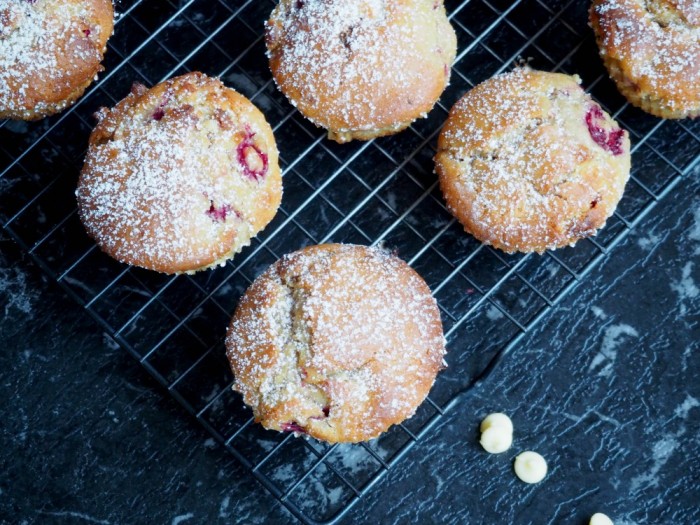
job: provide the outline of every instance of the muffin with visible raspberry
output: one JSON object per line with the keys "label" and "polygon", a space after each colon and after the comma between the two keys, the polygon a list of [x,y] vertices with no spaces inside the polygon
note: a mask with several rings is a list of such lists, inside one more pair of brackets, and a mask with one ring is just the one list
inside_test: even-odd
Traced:
{"label": "muffin with visible raspberry", "polygon": [[23,120],[36,120],[59,112],[76,101],[80,97],[102,69],[101,63],[106,49],[106,44],[113,31],[113,9],[111,0],[0,0],[0,117]]}
{"label": "muffin with visible raspberry", "polygon": [[590,9],[590,21],[595,33],[601,56],[608,71],[621,93],[634,105],[656,116],[675,119],[700,116],[700,3],[696,0],[594,0]]}
{"label": "muffin with visible raspberry", "polygon": [[406,0],[389,2],[384,0],[280,0],[267,23],[266,40],[271,71],[278,86],[291,102],[313,123],[328,130],[329,138],[341,143],[356,139],[365,140],[398,132],[431,110],[448,84],[452,64],[456,55],[456,35],[447,18],[442,0]]}
{"label": "muffin with visible raspberry", "polygon": [[228,331],[227,354],[235,376],[234,387],[253,410],[256,420],[269,429],[307,435],[330,442],[358,442],[373,438],[412,415],[427,395],[443,363],[445,344],[438,307],[423,279],[403,261],[382,249],[351,245],[330,244],[309,247],[285,256],[256,279],[239,303]]}
{"label": "muffin with visible raspberry", "polygon": [[191,73],[165,81],[150,89],[136,83],[129,95],[112,109],[103,108],[97,115],[99,122],[91,135],[89,147],[76,192],[80,217],[89,234],[105,252],[121,262],[169,274],[197,271],[223,264],[243,247],[272,220],[280,204],[282,189],[277,149],[272,131],[263,114],[246,98],[215,79],[200,73]]}
{"label": "muffin with visible raspberry", "polygon": [[539,252],[574,244],[577,240],[594,234],[614,212],[629,177],[631,158],[629,137],[580,86],[578,77],[519,68],[511,72],[494,77],[475,87],[453,106],[439,138],[436,168],[448,207],[468,232],[482,242],[508,252]]}

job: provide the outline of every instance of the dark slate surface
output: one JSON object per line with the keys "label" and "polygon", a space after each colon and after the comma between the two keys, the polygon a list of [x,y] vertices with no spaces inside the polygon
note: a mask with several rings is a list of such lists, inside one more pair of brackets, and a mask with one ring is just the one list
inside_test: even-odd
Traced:
{"label": "dark slate surface", "polygon": [[[648,524],[694,524],[700,522],[700,289],[700,185],[697,174],[687,178],[574,291],[478,388],[468,393],[446,418],[350,512],[344,523],[551,523],[584,524],[596,510],[610,514],[617,525]],[[7,523],[292,523],[292,517],[148,378],[145,372],[51,283],[46,282],[10,241],[2,240],[0,262],[0,397],[3,401],[2,440],[0,444],[0,519]],[[497,457],[482,452],[477,444],[479,419],[494,409],[510,413],[516,425],[513,449]],[[526,486],[513,476],[511,462],[517,451],[536,449],[549,460],[550,474],[540,485]]]}
{"label": "dark slate surface", "polygon": [[121,524],[236,523],[288,523],[291,519],[286,510],[265,492],[235,460],[222,450],[147,374],[131,357],[106,336],[94,322],[54,284],[47,282],[11,241],[0,239],[0,401],[2,420],[0,436],[0,524],[38,523],[45,524]]}
{"label": "dark slate surface", "polygon": [[[430,437],[411,451],[412,463],[388,475],[383,486],[352,514],[371,522],[567,524],[584,525],[593,513],[601,511],[613,518],[616,525],[649,524],[700,524],[700,183],[696,177],[682,181],[675,194],[660,205],[553,313],[476,389],[469,392]],[[491,411],[506,411],[514,420],[515,434],[513,449],[497,457],[483,453],[478,444],[478,421]],[[540,485],[523,485],[512,473],[512,461],[519,451],[538,450],[549,462],[550,474]]]}

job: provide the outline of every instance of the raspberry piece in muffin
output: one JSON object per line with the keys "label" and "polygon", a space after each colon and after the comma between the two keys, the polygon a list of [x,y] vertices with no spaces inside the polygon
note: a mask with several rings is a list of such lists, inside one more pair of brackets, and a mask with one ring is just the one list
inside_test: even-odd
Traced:
{"label": "raspberry piece in muffin", "polygon": [[267,174],[269,162],[268,155],[258,147],[254,141],[255,134],[248,126],[244,139],[239,145],[237,150],[238,154],[238,159],[244,170],[244,174],[248,177],[257,181],[262,179]]}
{"label": "raspberry piece in muffin", "polygon": [[591,137],[599,146],[615,155],[620,155],[624,154],[623,142],[625,137],[625,132],[620,128],[610,130],[606,130],[604,126],[605,120],[602,109],[597,105],[592,105],[586,113],[585,120]]}

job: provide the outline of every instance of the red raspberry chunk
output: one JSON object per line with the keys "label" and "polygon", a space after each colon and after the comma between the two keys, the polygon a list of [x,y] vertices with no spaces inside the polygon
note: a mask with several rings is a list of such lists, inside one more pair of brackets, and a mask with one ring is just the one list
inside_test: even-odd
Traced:
{"label": "red raspberry chunk", "polygon": [[603,126],[605,119],[600,106],[594,105],[586,112],[585,120],[590,136],[600,147],[616,156],[624,154],[624,151],[622,146],[625,132],[619,128],[615,128],[611,130],[606,130]]}
{"label": "red raspberry chunk", "polygon": [[269,161],[268,155],[261,150],[253,141],[255,134],[250,128],[246,126],[246,134],[244,139],[239,145],[237,149],[237,157],[240,164],[242,165],[245,176],[256,181],[259,181],[264,178],[268,171]]}
{"label": "red raspberry chunk", "polygon": [[291,422],[287,423],[284,423],[281,425],[282,431],[287,432],[291,432],[306,433],[305,429],[297,424],[296,422]]}
{"label": "red raspberry chunk", "polygon": [[228,216],[234,211],[231,205],[227,204],[217,207],[213,201],[210,201],[211,203],[209,210],[205,213],[215,222],[225,222]]}

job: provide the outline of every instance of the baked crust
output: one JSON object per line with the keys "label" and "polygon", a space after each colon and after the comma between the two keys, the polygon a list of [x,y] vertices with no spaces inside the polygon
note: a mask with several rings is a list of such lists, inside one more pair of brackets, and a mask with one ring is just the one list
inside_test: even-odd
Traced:
{"label": "baked crust", "polygon": [[281,202],[282,188],[277,149],[272,131],[263,114],[246,98],[215,79],[196,72],[168,80],[150,89],[136,83],[129,95],[112,109],[104,108],[97,114],[99,121],[90,138],[89,147],[76,192],[81,220],[89,234],[107,254],[122,262],[165,273],[193,272],[224,263],[243,247],[272,220]]}
{"label": "baked crust", "polygon": [[281,91],[309,120],[329,131],[329,138],[341,143],[355,139],[366,140],[400,131],[431,110],[449,82],[450,69],[456,55],[456,35],[447,18],[442,0],[303,0],[280,0],[266,26],[266,41],[272,74]]}
{"label": "baked crust", "polygon": [[675,119],[700,116],[700,3],[693,0],[594,0],[590,9],[590,23],[595,33],[601,56],[608,71],[621,93],[634,105],[656,116]]}
{"label": "baked crust", "polygon": [[235,376],[235,388],[253,410],[257,421],[269,429],[302,433],[331,442],[357,442],[373,438],[410,416],[427,395],[443,362],[445,345],[439,311],[427,285],[406,263],[382,249],[351,245],[330,244],[309,247],[285,256],[257,278],[242,298],[232,320],[227,337],[227,354]]}
{"label": "baked crust", "polygon": [[578,86],[578,77],[519,68],[512,72],[492,78],[475,87],[455,104],[439,137],[436,170],[449,209],[469,233],[481,241],[507,252],[540,252],[572,244],[584,237],[593,235],[613,212],[622,195],[630,170],[630,144],[628,135]]}
{"label": "baked crust", "polygon": [[113,31],[113,9],[111,0],[0,0],[0,118],[27,120],[37,120],[61,111],[76,101],[103,69],[101,65],[107,42]]}

